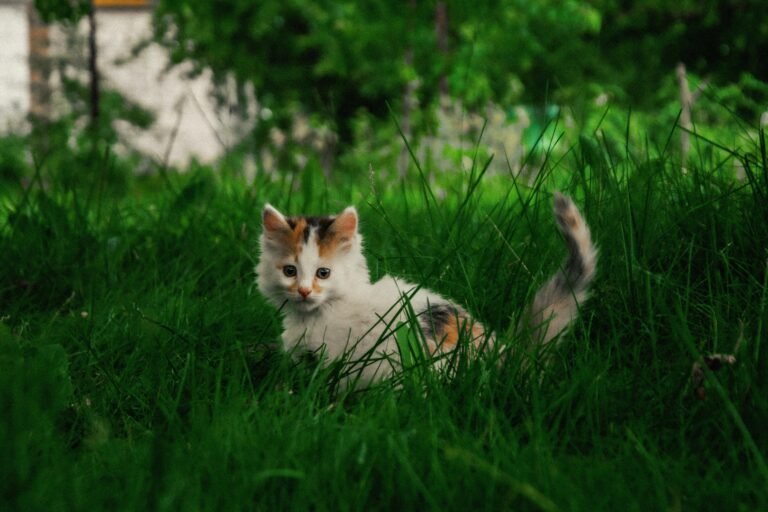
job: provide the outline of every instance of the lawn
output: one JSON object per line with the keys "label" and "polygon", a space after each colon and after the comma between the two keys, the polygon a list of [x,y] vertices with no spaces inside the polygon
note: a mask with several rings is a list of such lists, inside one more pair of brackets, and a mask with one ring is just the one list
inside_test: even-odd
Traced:
{"label": "lawn", "polygon": [[[696,155],[685,169],[666,150],[632,149],[610,152],[598,137],[586,136],[553,159],[541,159],[535,181],[485,175],[485,161],[428,180],[414,168],[406,181],[389,183],[358,169],[339,169],[329,181],[311,167],[300,176],[257,176],[253,183],[202,167],[185,174],[130,178],[116,189],[106,180],[109,158],[93,161],[73,183],[43,161],[26,188],[7,186],[0,202],[0,510],[49,510],[767,510],[768,505],[768,359],[764,345],[768,337],[768,168],[764,143],[745,149],[711,148]],[[601,251],[593,297],[546,365],[532,374],[520,357],[458,357],[455,375],[437,374],[415,366],[393,381],[351,392],[338,388],[339,367],[322,368],[309,361],[295,362],[279,350],[280,318],[253,283],[261,209],[267,200],[286,213],[333,213],[352,203],[358,207],[373,278],[394,272],[456,299],[497,332],[502,343],[515,344],[514,323],[538,285],[557,269],[565,251],[550,212],[553,190],[570,193],[582,209]],[[691,383],[692,364],[711,353],[735,354],[736,363],[706,373],[701,389]],[[735,178],[734,160],[746,166],[744,179]]]}

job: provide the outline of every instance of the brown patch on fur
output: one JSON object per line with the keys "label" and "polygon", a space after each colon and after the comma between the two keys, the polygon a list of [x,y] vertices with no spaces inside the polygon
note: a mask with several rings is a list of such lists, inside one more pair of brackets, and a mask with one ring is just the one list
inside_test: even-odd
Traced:
{"label": "brown patch on fur", "polygon": [[316,279],[315,277],[313,280],[312,287],[312,289],[314,293],[319,293],[324,289],[319,285],[317,277]]}

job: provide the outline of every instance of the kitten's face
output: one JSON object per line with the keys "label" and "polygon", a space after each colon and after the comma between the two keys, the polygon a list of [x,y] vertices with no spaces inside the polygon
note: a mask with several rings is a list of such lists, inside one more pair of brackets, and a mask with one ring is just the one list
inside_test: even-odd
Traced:
{"label": "kitten's face", "polygon": [[[285,217],[270,205],[266,205],[262,213],[263,227],[261,239],[261,257],[257,268],[259,288],[278,307],[282,306],[302,312],[310,312],[342,295],[346,287],[353,286],[356,280],[360,279],[360,261],[364,261],[360,253],[360,237],[357,232],[358,220],[356,209],[349,207],[336,217]],[[367,281],[367,271],[363,264],[363,271]]]}

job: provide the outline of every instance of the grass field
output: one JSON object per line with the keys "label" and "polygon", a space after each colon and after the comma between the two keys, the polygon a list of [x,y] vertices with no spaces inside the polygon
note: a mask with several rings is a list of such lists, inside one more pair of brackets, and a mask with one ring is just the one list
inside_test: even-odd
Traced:
{"label": "grass field", "polygon": [[[116,194],[101,178],[108,160],[92,162],[91,177],[67,186],[43,161],[29,188],[5,190],[0,219],[0,510],[47,510],[768,510],[768,169],[764,144],[735,151],[702,151],[684,171],[665,151],[609,152],[598,138],[584,137],[577,145],[544,162],[534,184],[483,174],[484,162],[440,181],[441,194],[414,174],[407,184],[386,184],[353,169],[342,169],[330,184],[310,170],[300,179],[258,177],[253,184],[201,170],[156,181],[130,177],[127,190]],[[518,358],[461,360],[455,378],[414,369],[399,388],[387,382],[362,392],[339,392],[336,369],[296,363],[276,349],[280,328],[278,313],[266,304],[253,283],[261,207],[267,200],[288,213],[329,213],[354,202],[360,210],[369,263],[375,278],[389,272],[408,277],[458,300],[513,345],[515,319],[540,283],[556,269],[565,252],[551,216],[551,191],[558,189],[573,195],[590,224],[602,254],[594,294],[574,329],[565,336],[541,378],[528,378]],[[706,374],[703,401],[691,386],[691,365],[706,353],[735,351],[737,363]],[[745,180],[734,178],[733,160],[747,162]]]}

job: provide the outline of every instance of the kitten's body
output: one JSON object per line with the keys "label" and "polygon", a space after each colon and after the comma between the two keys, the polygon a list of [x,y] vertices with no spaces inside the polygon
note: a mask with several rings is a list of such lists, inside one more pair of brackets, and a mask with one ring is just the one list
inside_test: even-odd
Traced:
{"label": "kitten's body", "polygon": [[[396,330],[406,324],[419,326],[428,352],[434,356],[451,351],[463,340],[478,348],[495,339],[459,305],[434,292],[397,278],[386,276],[372,284],[362,250],[362,237],[358,232],[358,218],[354,208],[348,208],[337,217],[285,217],[268,204],[263,211],[264,229],[261,238],[261,256],[257,269],[259,287],[263,294],[285,313],[283,339],[284,347],[295,354],[307,351],[317,352],[332,360],[347,355],[359,370],[354,376],[365,382],[388,375],[400,365]],[[587,288],[594,274],[597,255],[587,226],[571,199],[556,194],[555,216],[569,246],[569,255],[563,268],[538,291],[521,327],[542,344],[552,340],[568,326],[578,313],[578,304],[586,299]]]}
{"label": "kitten's body", "polygon": [[[417,315],[427,310],[429,304],[449,305],[450,301],[429,290],[417,290],[416,286],[403,280],[386,276],[375,283],[365,283],[344,297],[338,299],[328,306],[308,313],[286,310],[282,340],[288,350],[300,349],[320,353],[332,360],[347,354],[349,361],[359,362],[361,371],[360,380],[367,381],[389,374],[400,358],[394,331],[408,321],[408,310],[402,297],[407,295],[410,306]],[[437,341],[431,337],[426,339],[433,351]]]}

